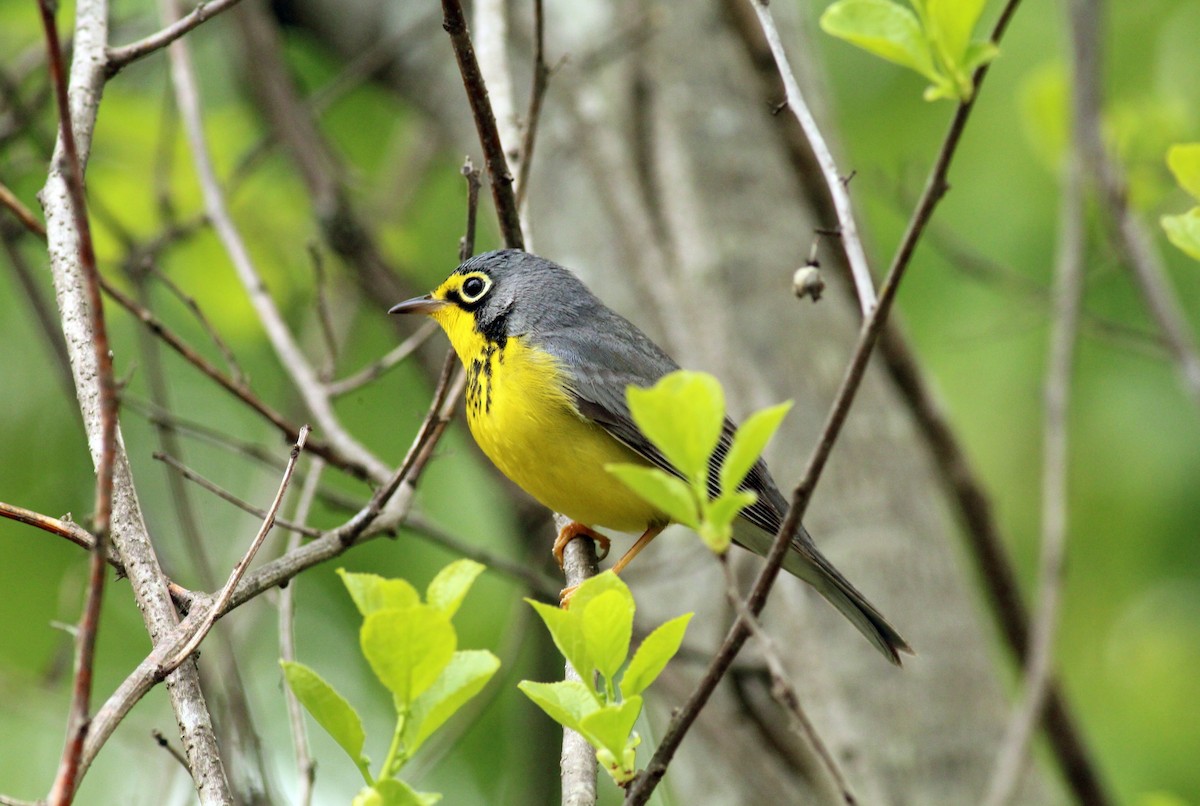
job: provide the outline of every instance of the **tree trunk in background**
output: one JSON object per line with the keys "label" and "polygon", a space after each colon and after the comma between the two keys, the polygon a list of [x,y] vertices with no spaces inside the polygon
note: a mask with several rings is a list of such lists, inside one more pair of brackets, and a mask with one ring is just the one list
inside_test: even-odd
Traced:
{"label": "tree trunk in background", "polygon": [[[735,416],[789,397],[797,404],[768,454],[774,474],[785,491],[797,480],[851,352],[859,313],[835,290],[815,306],[790,295],[791,270],[806,258],[815,229],[836,223],[811,220],[769,121],[743,49],[717,2],[644,6],[560,1],[547,3],[547,59],[569,53],[570,60],[550,81],[531,176],[532,250],[577,270],[604,300],[654,335],[684,365],[713,372],[723,380]],[[989,619],[981,612],[968,565],[957,550],[958,536],[921,440],[893,391],[877,372],[868,377],[805,521],[823,551],[882,610],[918,652],[901,671],[891,667],[830,607],[797,580],[782,578],[764,615],[807,710],[841,764],[860,803],[965,804],[981,798],[1008,712]],[[808,748],[790,732],[751,643],[687,740],[665,779],[677,804],[818,802],[827,795]],[[386,80],[428,115],[456,148],[482,161],[450,46],[434,4],[336,0],[293,0],[286,13],[348,59],[387,37],[398,44]],[[718,566],[690,533],[672,529],[647,550],[627,575],[647,624],[696,609],[688,645],[705,653],[718,643],[729,620]],[[704,667],[679,660],[651,698],[650,744]],[[1025,804],[1062,801],[1055,783],[1034,768],[1016,801]],[[512,47],[512,67],[522,116],[531,69],[527,48]],[[804,42],[786,4],[775,4],[793,59],[803,68]],[[518,41],[529,41],[531,4],[515,3],[511,27]],[[742,556],[747,573],[759,562]]]}

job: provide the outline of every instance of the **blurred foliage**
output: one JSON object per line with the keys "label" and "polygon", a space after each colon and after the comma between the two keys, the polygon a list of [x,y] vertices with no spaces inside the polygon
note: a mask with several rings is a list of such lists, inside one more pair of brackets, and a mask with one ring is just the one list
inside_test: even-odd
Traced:
{"label": "blurred foliage", "polygon": [[[1122,802],[1153,806],[1200,802],[1200,733],[1195,724],[1200,677],[1200,415],[1181,387],[1136,289],[1116,259],[1109,234],[1095,229],[1090,239],[1086,309],[1071,415],[1071,538],[1061,652],[1062,675],[1085,731]],[[977,105],[950,177],[952,186],[900,294],[901,315],[988,486],[1028,591],[1032,589],[1039,527],[1040,399],[1057,220],[1056,159],[1065,142],[1065,39],[1059,5],[1027,3],[1020,9]],[[19,797],[40,797],[53,775],[62,739],[70,665],[69,637],[55,624],[77,619],[86,563],[79,549],[35,530],[0,520],[0,620],[0,791]],[[552,679],[539,630],[530,630],[519,584],[488,573],[456,622],[464,644],[494,649],[504,666],[475,719],[453,721],[410,767],[417,785],[446,793],[447,802],[529,803],[554,795],[558,738],[539,728],[544,719],[512,686],[519,678]],[[380,88],[365,86],[336,101],[320,121],[349,168],[356,199],[416,288],[428,286],[454,264],[465,198],[456,153],[427,146],[430,133],[416,114]],[[1168,173],[1163,154],[1170,143],[1200,140],[1200,4],[1179,0],[1107,4],[1107,127],[1132,181],[1132,198],[1149,223],[1190,203]],[[945,128],[948,108],[922,102],[923,79],[830,38],[816,39],[833,116],[878,266],[889,256]],[[0,260],[0,383],[6,405],[0,424],[0,500],[86,522],[92,499],[91,467],[74,402],[6,257]],[[124,287],[134,287],[121,268],[126,238],[143,239],[162,231],[165,216],[154,191],[169,176],[169,205],[182,223],[199,214],[198,189],[177,126],[162,126],[171,111],[161,54],[129,69],[106,88],[88,175],[102,269]],[[235,187],[232,210],[272,293],[298,332],[314,333],[315,283],[307,244],[319,240],[302,186],[285,158],[272,149]],[[191,294],[227,339],[259,395],[294,418],[301,413],[215,237],[200,231],[165,250],[160,267]],[[417,503],[427,516],[473,544],[522,560],[527,550],[495,514],[514,506],[455,424],[422,483]],[[190,783],[148,737],[150,728],[175,731],[161,686],[127,719],[85,780],[80,802],[186,802]],[[191,37],[201,71],[207,130],[220,175],[230,178],[266,131],[239,75],[242,64],[226,21],[218,18]],[[273,611],[266,596],[218,624],[241,645],[264,648],[245,657],[243,672],[277,785],[286,791],[294,777],[275,656]],[[406,365],[339,402],[338,411],[357,436],[389,462],[399,461],[429,401],[427,374]],[[121,421],[147,518],[168,572],[183,585],[202,587],[179,532],[152,426],[128,409]],[[296,584],[298,652],[306,659],[354,654],[353,609],[328,565],[305,574]],[[287,447],[270,428],[172,354],[164,354],[172,404],[183,416],[286,454]],[[346,374],[387,351],[397,338],[382,312],[396,299],[360,304],[346,273],[329,259],[330,299],[338,342],[338,371]],[[124,581],[110,587],[103,616],[96,690],[102,698],[145,653],[148,643]],[[358,548],[343,558],[347,568],[424,580],[455,557],[408,532]],[[200,439],[184,438],[186,463],[259,505],[268,502],[279,473]],[[29,133],[0,143],[0,178],[34,210],[55,123],[41,108]],[[228,568],[258,526],[257,520],[192,488],[205,547],[217,568]],[[0,0],[0,70],[12,71],[42,47],[34,6],[27,0]],[[321,671],[362,708],[368,734],[387,733],[391,706],[359,664],[330,664]],[[141,329],[115,308],[109,316],[118,372],[133,399],[148,399]],[[1154,229],[1171,278],[1195,331],[1200,333],[1200,270]],[[340,68],[302,35],[289,36],[289,59],[304,88],[325,85]],[[150,303],[192,344],[221,363],[203,330],[159,282],[149,284]],[[358,787],[354,771],[323,763],[317,783],[319,799],[335,800]],[[143,4],[116,3],[113,41],[126,42],[147,31]],[[20,247],[53,310],[43,247],[26,237]],[[368,489],[329,472],[326,483],[361,500]],[[320,527],[339,523],[344,513],[320,504],[310,520]],[[310,731],[318,760],[340,753],[329,738]],[[37,69],[19,81],[24,98],[32,97],[43,78]],[[815,31],[823,3],[804,5]],[[64,3],[58,18],[67,29],[73,8]],[[516,730],[529,741],[496,741]],[[280,535],[264,551],[282,550]]]}

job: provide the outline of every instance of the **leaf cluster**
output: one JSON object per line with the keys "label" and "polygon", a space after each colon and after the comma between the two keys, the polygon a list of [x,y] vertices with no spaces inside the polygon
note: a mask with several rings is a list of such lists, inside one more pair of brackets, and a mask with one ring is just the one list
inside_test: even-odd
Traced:
{"label": "leaf cluster", "polygon": [[624,785],[636,775],[636,750],[641,738],[632,730],[642,708],[642,693],[654,681],[679,649],[692,614],[685,614],[662,624],[645,638],[627,664],[636,604],[627,586],[611,570],[581,583],[567,610],[528,599],[550,632],[555,644],[582,679],[547,683],[522,681],[518,687],[558,723],[579,733],[596,749],[597,759],[618,785]]}
{"label": "leaf cluster", "polygon": [[972,40],[972,34],[983,11],[985,0],[911,0],[912,10],[889,0],[840,0],[827,8],[819,21],[823,30],[882,58],[915,71],[931,82],[925,93],[925,100],[947,99],[968,102],[973,94],[972,73],[998,56],[998,49],[990,41]]}
{"label": "leaf cluster", "polygon": [[[1167,164],[1180,186],[1196,201],[1200,202],[1200,143],[1176,144],[1167,151]],[[1194,259],[1200,260],[1200,203],[1185,213],[1176,215],[1166,215],[1161,218],[1161,224],[1171,243]]]}
{"label": "leaf cluster", "polygon": [[367,785],[354,799],[354,806],[430,806],[441,798],[437,793],[418,793],[395,776],[432,733],[484,687],[499,667],[499,659],[487,650],[459,650],[451,619],[484,566],[466,559],[449,564],[427,586],[424,602],[415,588],[404,579],[390,579],[372,574],[338,572],[363,619],[360,631],[360,647],[374,674],[392,694],[397,717],[389,751],[377,775],[371,775],[369,758],[364,754],[365,734],[361,717],[349,702],[311,668],[301,663],[281,661],[287,683],[299,701],[355,763]]}
{"label": "leaf cluster", "polygon": [[707,373],[679,370],[663,377],[657,384],[647,389],[630,386],[626,392],[631,414],[638,427],[678,472],[677,476],[657,468],[632,464],[609,464],[606,469],[671,519],[696,531],[714,552],[725,553],[732,539],[733,523],[741,511],[755,503],[756,493],[740,488],[792,405],[789,401],[754,413],[733,433],[726,450],[722,444],[722,436],[730,426],[725,416],[725,397],[719,382]]}

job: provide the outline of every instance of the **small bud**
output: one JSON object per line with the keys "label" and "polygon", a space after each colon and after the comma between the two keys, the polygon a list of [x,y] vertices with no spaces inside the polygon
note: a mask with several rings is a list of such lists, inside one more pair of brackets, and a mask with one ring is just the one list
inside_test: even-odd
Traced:
{"label": "small bud", "polygon": [[809,297],[815,302],[819,300],[825,288],[825,284],[818,266],[809,264],[801,267],[796,270],[793,277],[793,290],[798,298]]}

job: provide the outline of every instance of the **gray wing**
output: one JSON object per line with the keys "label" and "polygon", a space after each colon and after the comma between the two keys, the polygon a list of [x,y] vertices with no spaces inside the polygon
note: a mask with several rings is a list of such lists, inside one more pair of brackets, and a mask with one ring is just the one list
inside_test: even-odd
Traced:
{"label": "gray wing", "polygon": [[[626,400],[626,388],[630,385],[650,387],[665,375],[680,368],[678,364],[636,327],[612,311],[605,309],[599,318],[606,321],[588,328],[565,328],[554,331],[552,338],[538,339],[540,346],[555,355],[570,372],[569,384],[574,403],[582,414],[652,464],[676,476],[682,476],[641,432],[633,421]],[[758,501],[742,512],[742,517],[769,534],[777,533],[788,504],[771,478],[764,462],[759,460],[741,485],[741,489],[755,491]],[[709,474],[710,495],[719,493],[717,469],[729,450],[735,426],[730,419],[726,418]],[[597,330],[621,333],[620,337],[601,340],[594,337]]]}

